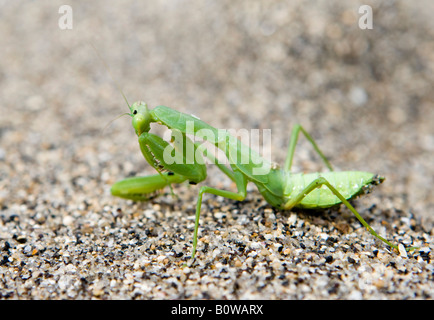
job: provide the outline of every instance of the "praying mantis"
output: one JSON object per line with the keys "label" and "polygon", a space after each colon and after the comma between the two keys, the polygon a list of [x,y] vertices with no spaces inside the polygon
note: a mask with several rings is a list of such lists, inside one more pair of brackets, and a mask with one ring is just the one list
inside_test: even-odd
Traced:
{"label": "praying mantis", "polygon": [[[246,199],[247,185],[250,181],[255,184],[261,194],[270,205],[281,210],[289,210],[293,208],[314,209],[324,209],[341,204],[345,205],[371,234],[393,248],[399,250],[397,246],[381,236],[369,225],[349,202],[354,197],[371,191],[372,187],[383,182],[384,178],[369,172],[353,171],[335,172],[329,162],[308,132],[300,125],[295,125],[292,132],[285,164],[281,167],[265,159],[226,131],[217,129],[194,116],[186,114],[164,106],[158,106],[150,110],[146,103],[139,101],[130,106],[127,100],[133,127],[137,135],[141,152],[148,163],[158,172],[154,175],[128,178],[114,184],[111,189],[112,195],[135,201],[144,201],[152,199],[155,192],[173,184],[188,181],[193,185],[206,180],[207,172],[203,155],[217,166],[236,186],[236,192],[205,186],[200,187],[197,199],[191,261],[195,258],[198,240],[199,222],[203,195],[207,193],[239,201]],[[293,157],[300,132],[305,136],[330,171],[323,173],[291,173]],[[199,142],[194,142],[186,135],[192,135],[207,141],[221,150],[229,160],[229,167],[222,163]],[[150,123],[157,123],[171,129],[173,135],[170,143],[159,136],[150,132]],[[409,251],[415,249],[415,247],[405,249]]]}

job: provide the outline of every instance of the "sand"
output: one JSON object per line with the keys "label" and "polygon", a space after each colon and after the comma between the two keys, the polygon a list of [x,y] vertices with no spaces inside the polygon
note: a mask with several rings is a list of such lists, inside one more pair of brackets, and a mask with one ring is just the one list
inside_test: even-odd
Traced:
{"label": "sand", "polygon": [[[191,1],[73,1],[73,30],[59,29],[59,1],[0,1],[0,299],[400,299],[433,299],[434,291],[432,254],[433,250],[434,104],[434,23],[430,15],[434,12],[432,1],[387,1],[373,4],[373,29],[359,29],[359,1]],[[168,189],[157,199],[139,204],[110,195],[111,184],[126,177],[156,173],[143,159],[129,117],[123,117],[106,126],[113,118],[129,110],[117,86],[124,92],[129,102],[144,100],[151,107],[162,105],[197,116],[216,128],[271,130],[271,144],[264,147],[265,155],[278,163],[284,162],[291,129],[298,122],[310,132],[336,169],[376,172],[387,179],[370,194],[352,203],[374,229],[395,243],[422,248],[409,253],[393,250],[370,235],[345,206],[317,212],[276,210],[266,203],[253,184],[249,185],[247,199],[241,202],[205,194],[200,221],[198,252],[194,262],[189,261],[192,246],[196,198],[201,185],[236,191],[235,185],[211,164],[206,181],[196,186],[185,184],[174,186],[175,198]],[[294,172],[314,172],[327,170],[307,140],[300,137],[293,166]],[[164,134],[164,129],[153,125],[152,132]]]}

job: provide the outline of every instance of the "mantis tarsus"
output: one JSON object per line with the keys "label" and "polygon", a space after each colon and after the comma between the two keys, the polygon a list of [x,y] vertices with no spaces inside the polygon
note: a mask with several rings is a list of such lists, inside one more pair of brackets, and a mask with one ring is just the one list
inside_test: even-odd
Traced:
{"label": "mantis tarsus", "polygon": [[[158,106],[150,110],[144,102],[137,102],[129,107],[133,126],[138,137],[140,148],[147,162],[157,170],[158,174],[144,177],[133,177],[115,183],[111,189],[111,193],[116,196],[137,201],[149,200],[151,195],[167,186],[186,181],[195,184],[205,180],[207,174],[202,154],[211,160],[230,179],[236,184],[237,192],[222,190],[207,186],[200,187],[196,207],[195,223],[191,258],[194,259],[197,245],[199,221],[203,194],[208,193],[240,201],[245,200],[247,183],[253,182],[267,202],[278,209],[287,210],[292,208],[321,209],[327,208],[343,203],[372,235],[398,250],[398,246],[390,242],[375,232],[349,202],[349,200],[370,190],[372,186],[380,183],[385,179],[372,173],[356,171],[335,172],[329,162],[310,135],[299,124],[293,128],[286,160],[283,168],[273,165],[245,146],[236,138],[213,127],[191,115],[185,114],[164,106]],[[295,148],[300,132],[307,138],[330,171],[325,173],[297,174],[290,173]],[[182,153],[182,161],[169,163],[165,155],[180,151],[174,142],[174,146],[160,137],[149,132],[151,123],[157,123],[178,132],[184,150],[189,148],[196,156],[189,162],[185,161],[188,154]],[[229,166],[222,164],[201,145],[192,141],[186,134],[199,136],[213,144],[224,152],[229,161]],[[248,163],[236,161],[247,153]],[[261,168],[269,169],[263,174],[254,173]],[[187,125],[190,121],[195,127],[190,133]],[[406,248],[407,252],[417,247]],[[203,131],[208,132],[204,137]]]}

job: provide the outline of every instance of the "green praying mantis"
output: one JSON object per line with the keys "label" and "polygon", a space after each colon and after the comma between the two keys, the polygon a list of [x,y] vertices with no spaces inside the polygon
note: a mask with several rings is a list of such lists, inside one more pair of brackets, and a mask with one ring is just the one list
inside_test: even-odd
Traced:
{"label": "green praying mantis", "polygon": [[[179,112],[164,106],[158,106],[150,110],[145,102],[136,102],[130,106],[127,101],[130,111],[133,127],[137,135],[141,152],[148,163],[158,172],[154,175],[128,178],[114,184],[110,192],[115,196],[136,201],[150,200],[156,192],[172,184],[188,181],[193,185],[206,180],[207,172],[203,156],[207,158],[219,168],[236,186],[237,192],[218,189],[207,186],[200,186],[197,200],[191,259],[195,257],[197,247],[199,223],[203,195],[207,193],[239,201],[246,199],[247,184],[251,182],[255,184],[262,195],[269,204],[281,210],[290,210],[291,208],[324,209],[343,203],[371,234],[393,248],[398,250],[398,246],[390,242],[375,232],[348,201],[355,197],[370,191],[374,185],[381,183],[385,179],[372,173],[356,171],[335,172],[329,162],[310,135],[302,126],[296,125],[293,129],[284,166],[282,168],[265,159],[245,145],[241,141],[224,130],[218,130],[194,116]],[[324,173],[290,173],[296,146],[300,132],[305,136],[330,171]],[[229,160],[229,166],[222,163],[199,142],[194,142],[186,135],[192,135],[207,141],[221,150]],[[159,136],[149,132],[151,123],[157,123],[172,130],[172,139],[170,143]],[[405,249],[409,251],[415,249],[415,247]]]}

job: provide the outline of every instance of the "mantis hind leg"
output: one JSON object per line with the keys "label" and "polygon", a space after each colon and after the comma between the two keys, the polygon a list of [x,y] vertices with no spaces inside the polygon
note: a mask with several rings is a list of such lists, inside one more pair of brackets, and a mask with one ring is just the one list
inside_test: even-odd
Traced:
{"label": "mantis hind leg", "polygon": [[334,171],[331,165],[325,156],[319,148],[313,139],[309,134],[301,125],[297,124],[296,124],[292,130],[290,142],[288,148],[287,157],[285,162],[284,169],[289,172],[291,168],[294,154],[296,145],[299,135],[300,131],[303,133],[306,138],[312,145],[315,150],[324,162],[327,167],[330,171]]}
{"label": "mantis hind leg", "polygon": [[[352,212],[361,223],[371,234],[385,243],[391,247],[399,250],[397,245],[392,244],[391,242],[384,238],[379,235],[360,215],[355,209],[341,194],[335,187],[333,187],[325,178],[321,177],[311,183],[294,198],[288,201],[283,207],[284,209],[288,210],[296,206],[311,192],[316,189],[320,188],[324,185],[328,187],[332,192],[336,196],[340,199],[343,204]],[[406,248],[407,252],[408,251],[416,249],[416,247]]]}
{"label": "mantis hind leg", "polygon": [[195,223],[193,239],[193,246],[191,258],[191,261],[193,261],[196,251],[198,235],[199,222],[202,200],[203,194],[206,193],[212,194],[235,200],[241,201],[245,199],[246,195],[247,179],[243,174],[239,172],[235,172],[233,176],[237,186],[238,192],[234,192],[212,188],[213,187],[203,186],[201,187],[198,196],[196,208]]}

